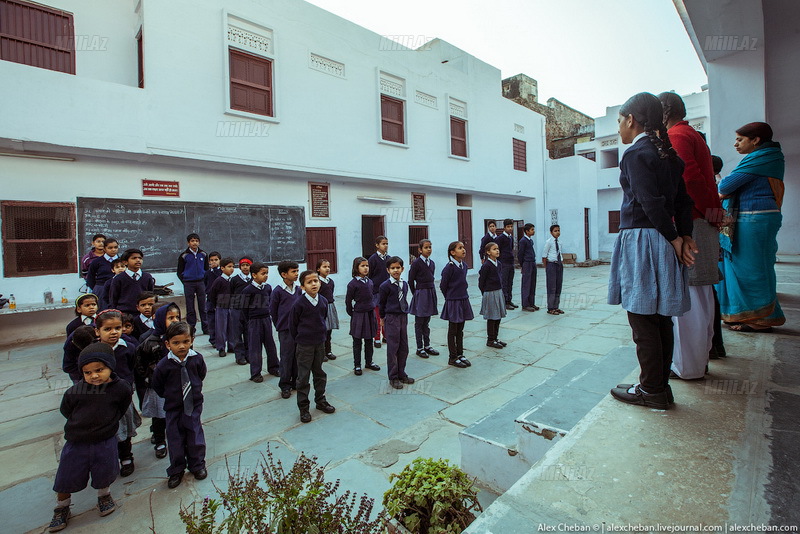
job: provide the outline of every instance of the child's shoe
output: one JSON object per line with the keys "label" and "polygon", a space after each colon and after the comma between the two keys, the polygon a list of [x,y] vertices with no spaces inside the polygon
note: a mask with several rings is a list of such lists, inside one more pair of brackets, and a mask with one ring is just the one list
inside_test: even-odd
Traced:
{"label": "child's shoe", "polygon": [[224,350],[219,350],[218,352],[218,356],[221,357],[226,357],[227,355],[226,351]]}
{"label": "child's shoe", "polygon": [[64,506],[66,507],[55,508],[53,517],[50,524],[48,528],[48,532],[55,532],[63,530],[67,526],[70,515],[70,510],[69,506]]}
{"label": "child's shoe", "polygon": [[415,379],[408,376],[406,376],[400,379],[400,381],[404,384],[413,384],[415,383]]}
{"label": "child's shoe", "polygon": [[440,354],[441,353],[433,348],[434,347],[429,346],[427,347],[425,347],[424,350],[428,355],[432,355],[435,356]]}
{"label": "child's shoe", "polygon": [[167,456],[168,451],[167,446],[165,443],[159,443],[155,448],[155,454],[156,458],[161,459],[162,459]]}
{"label": "child's shoe", "polygon": [[396,389],[403,389],[403,383],[398,379],[394,379],[390,381],[391,388],[392,387]]}
{"label": "child's shoe", "polygon": [[326,357],[330,360],[335,360],[337,357],[332,353],[327,353]]}
{"label": "child's shoe", "polygon": [[416,349],[416,355],[422,358],[426,358],[425,359],[429,358],[429,356],[426,350],[422,349],[418,349],[417,351]]}
{"label": "child's shoe", "polygon": [[133,458],[122,461],[120,472],[120,477],[126,477],[131,475],[135,471],[135,466],[133,462]]}
{"label": "child's shoe", "polygon": [[374,348],[381,348],[381,341],[378,340],[373,342]]}
{"label": "child's shoe", "polygon": [[307,409],[300,412],[300,419],[302,423],[307,423],[311,422],[312,418],[312,417],[310,413]]}
{"label": "child's shoe", "polygon": [[375,371],[379,371],[381,370],[380,366],[372,362],[366,365],[365,364],[365,368]]}
{"label": "child's shoe", "polygon": [[106,516],[112,513],[116,509],[116,505],[111,495],[109,494],[104,496],[98,497],[98,507],[100,516]]}
{"label": "child's shoe", "polygon": [[354,374],[357,376],[361,376],[363,373],[362,369],[360,367],[356,367],[355,369],[354,367]]}
{"label": "child's shoe", "polygon": [[170,476],[168,480],[168,488],[173,489],[180,485],[182,481],[184,474],[182,471],[181,473],[173,475]]}

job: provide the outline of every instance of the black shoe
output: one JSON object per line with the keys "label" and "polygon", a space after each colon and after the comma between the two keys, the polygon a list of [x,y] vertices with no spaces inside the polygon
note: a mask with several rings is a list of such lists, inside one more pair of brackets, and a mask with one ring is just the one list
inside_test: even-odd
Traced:
{"label": "black shoe", "polygon": [[250,363],[243,359],[237,359],[236,362],[239,365],[248,365],[246,364]]}
{"label": "black shoe", "polygon": [[509,304],[506,304],[505,307],[505,309],[510,311],[516,309],[515,307]]}
{"label": "black shoe", "polygon": [[55,508],[52,520],[48,528],[48,532],[55,532],[60,531],[67,527],[68,521],[71,515],[69,506],[64,506],[66,507]]}
{"label": "black shoe", "polygon": [[467,366],[466,364],[462,362],[460,358],[449,358],[448,363],[450,365],[460,368],[466,368]]}
{"label": "black shoe", "polygon": [[373,341],[373,344],[374,348],[381,348],[381,341]]}
{"label": "black shoe", "polygon": [[326,355],[324,356],[323,357],[323,362],[325,362],[329,361],[329,359],[327,355]]}
{"label": "black shoe", "polygon": [[507,343],[496,339],[495,342],[496,342],[503,346],[504,347],[508,346],[507,345]]}
{"label": "black shoe", "polygon": [[327,355],[326,355],[329,360],[336,360],[336,358],[338,357],[331,353],[327,353]]}
{"label": "black shoe", "polygon": [[152,444],[156,444],[157,442],[155,435],[151,435],[150,442]]}
{"label": "black shoe", "polygon": [[280,372],[277,370],[271,370],[267,372],[269,373],[269,374],[276,377],[280,377]]}
{"label": "black shoe", "polygon": [[403,389],[403,383],[399,380],[398,379],[390,380],[390,384],[392,388],[397,389]]}
{"label": "black shoe", "polygon": [[362,369],[360,367],[356,367],[355,369],[354,367],[354,374],[357,376],[361,376],[363,373]]}
{"label": "black shoe", "polygon": [[365,364],[365,368],[375,371],[379,371],[381,370],[380,366],[374,363],[370,363],[366,365]]}
{"label": "black shoe", "polygon": [[307,410],[303,410],[300,414],[300,419],[302,423],[307,423],[311,422],[312,418],[311,413]]}
{"label": "black shoe", "polygon": [[432,347],[429,346],[424,348],[425,352],[429,355],[435,356],[440,354],[440,352],[436,350]]}
{"label": "black shoe", "polygon": [[531,312],[535,312],[536,310],[534,307],[530,306],[525,306],[521,309],[523,309],[523,311]]}
{"label": "black shoe", "polygon": [[[667,384],[666,389],[667,400],[670,405],[674,404],[674,399],[671,386]],[[633,387],[636,384],[632,384],[617,384],[616,388],[621,388],[627,390]]]}
{"label": "black shoe", "polygon": [[466,365],[466,367],[471,367],[471,362],[462,355],[459,358],[459,359],[462,363]]}
{"label": "black shoe", "polygon": [[201,469],[195,472],[193,472],[194,478],[197,480],[203,480],[207,478],[208,474],[207,470],[205,468],[201,468]]}
{"label": "black shoe", "polygon": [[130,462],[131,463],[123,464],[121,465],[120,472],[120,476],[122,477],[126,477],[131,475],[134,471],[135,470],[135,466],[133,462],[133,459],[131,457]]}
{"label": "black shoe", "polygon": [[325,400],[322,401],[317,403],[316,404],[316,408],[321,411],[322,411],[327,414],[331,414],[335,412],[335,407],[330,404]]}
{"label": "black shoe", "polygon": [[564,311],[560,309],[555,309],[556,313],[560,315],[560,314],[564,314],[565,313]]}
{"label": "black shoe", "polygon": [[419,349],[416,351],[416,355],[422,358],[426,358],[425,359],[429,358],[428,353],[423,349]]}
{"label": "black shoe", "polygon": [[504,345],[495,340],[494,340],[486,342],[486,346],[488,347],[500,349],[504,349]]}
{"label": "black shoe", "polygon": [[227,355],[226,351],[224,350],[219,350],[218,352],[218,356],[221,357],[226,357]]}
{"label": "black shoe", "polygon": [[638,405],[664,410],[668,409],[669,403],[666,391],[658,393],[650,394],[643,392],[637,384],[633,393],[629,393],[629,389],[617,388],[613,388],[610,392],[612,396],[616,399],[629,404]]}
{"label": "black shoe", "polygon": [[161,459],[162,459],[166,457],[168,453],[168,451],[167,447],[165,443],[161,443],[156,446],[155,450],[155,454],[156,458]]}
{"label": "black shoe", "polygon": [[184,474],[182,471],[181,473],[173,475],[170,476],[168,480],[168,488],[172,489],[175,488],[181,484]]}
{"label": "black shoe", "polygon": [[284,389],[282,390],[281,391],[281,398],[285,399],[289,399],[291,396],[291,389]]}
{"label": "black shoe", "polygon": [[517,305],[512,302],[511,302],[508,304],[514,308],[514,309],[518,308],[518,305]]}
{"label": "black shoe", "polygon": [[411,384],[415,383],[415,379],[411,378],[412,377],[405,376],[405,377],[400,379],[400,381],[404,384]]}
{"label": "black shoe", "polygon": [[264,380],[263,376],[259,374],[260,375],[255,376],[250,378],[250,380],[256,383],[262,383]]}
{"label": "black shoe", "polygon": [[532,307],[534,311],[536,311],[540,310],[540,307],[539,307],[535,305],[532,306]]}

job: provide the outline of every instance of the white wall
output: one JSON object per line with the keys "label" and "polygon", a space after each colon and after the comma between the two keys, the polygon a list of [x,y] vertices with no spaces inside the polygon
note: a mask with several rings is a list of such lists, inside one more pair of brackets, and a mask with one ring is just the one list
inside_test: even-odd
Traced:
{"label": "white wall", "polygon": [[539,238],[549,238],[550,210],[558,209],[558,223],[561,227],[560,245],[563,252],[576,254],[578,261],[586,261],[585,240],[584,208],[589,208],[589,234],[590,256],[597,259],[598,241],[597,237],[598,225],[598,211],[595,167],[594,163],[581,156],[573,156],[554,160],[548,160],[546,164],[547,176],[545,203],[543,211],[547,220],[544,226],[537,226]]}

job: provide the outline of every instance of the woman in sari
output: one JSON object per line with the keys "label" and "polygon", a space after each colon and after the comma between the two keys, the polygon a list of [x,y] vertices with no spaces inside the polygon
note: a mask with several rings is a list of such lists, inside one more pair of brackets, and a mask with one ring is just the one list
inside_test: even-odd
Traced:
{"label": "woman in sari", "polygon": [[777,298],[775,265],[778,246],[776,237],[782,221],[781,208],[784,190],[784,158],[779,143],[772,141],[773,131],[767,123],[753,122],[738,128],[734,146],[739,153],[746,155],[731,174],[720,181],[718,189],[728,216],[720,236],[720,243],[723,250],[721,265],[723,279],[717,286],[722,318],[726,323],[733,323],[731,330],[747,332],[763,332],[785,323],[785,318]]}

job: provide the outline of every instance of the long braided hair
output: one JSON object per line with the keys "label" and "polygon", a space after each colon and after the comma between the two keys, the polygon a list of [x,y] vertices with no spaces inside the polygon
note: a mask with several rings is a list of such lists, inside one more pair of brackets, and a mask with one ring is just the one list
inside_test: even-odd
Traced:
{"label": "long braided hair", "polygon": [[672,146],[665,126],[663,122],[663,108],[661,103],[655,95],[647,92],[643,92],[635,95],[627,100],[620,109],[619,114],[623,116],[631,115],[644,129],[650,141],[656,146],[660,158],[674,158],[678,157]]}

